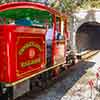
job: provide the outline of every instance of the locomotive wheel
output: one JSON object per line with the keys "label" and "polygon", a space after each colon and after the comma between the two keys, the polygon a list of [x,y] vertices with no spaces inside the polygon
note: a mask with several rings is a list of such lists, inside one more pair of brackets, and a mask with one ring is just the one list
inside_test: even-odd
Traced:
{"label": "locomotive wheel", "polygon": [[14,100],[13,97],[13,92],[12,87],[8,87],[6,93],[2,94],[2,96],[0,96],[0,100]]}
{"label": "locomotive wheel", "polygon": [[53,76],[52,74],[52,79],[57,79],[59,77],[60,73],[60,68],[58,67],[52,70]]}
{"label": "locomotive wheel", "polygon": [[6,100],[14,100],[13,97],[13,87],[8,87],[7,92],[7,97],[8,99]]}
{"label": "locomotive wheel", "polygon": [[60,68],[58,66],[55,70],[55,75],[58,76],[59,76],[60,72]]}
{"label": "locomotive wheel", "polygon": [[2,85],[0,82],[0,100],[13,100],[13,87],[5,87],[3,83]]}
{"label": "locomotive wheel", "polygon": [[40,88],[43,89],[44,89],[48,86],[48,82],[49,76],[48,72],[46,72],[38,76],[35,82],[35,85]]}

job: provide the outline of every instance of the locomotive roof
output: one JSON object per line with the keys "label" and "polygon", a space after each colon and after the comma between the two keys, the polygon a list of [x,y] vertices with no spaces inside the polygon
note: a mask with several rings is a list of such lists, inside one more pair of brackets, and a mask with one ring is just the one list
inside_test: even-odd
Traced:
{"label": "locomotive roof", "polygon": [[[58,12],[54,9],[50,7],[47,7],[46,5],[38,3],[28,2],[12,2],[14,3],[9,3],[1,5],[0,6],[0,18],[6,18],[7,21],[7,18],[18,19],[24,18],[28,18],[34,21],[32,22],[35,23],[42,23],[46,21],[47,20],[48,22],[52,22],[52,16],[53,18],[52,14],[55,14],[57,16],[64,17],[63,14],[62,14]],[[37,22],[37,18],[38,20],[40,22]]]}
{"label": "locomotive roof", "polygon": [[46,19],[50,19],[52,16],[49,12],[45,11],[43,11],[35,9],[34,10],[30,8],[18,8],[16,9],[12,9],[1,12],[0,13],[0,17],[6,18],[10,18],[15,19],[25,18],[29,17],[30,19],[37,18],[42,18],[40,20]]}
{"label": "locomotive roof", "polygon": [[52,14],[56,14],[58,16],[64,16],[66,15],[62,14],[54,9],[45,5],[40,3],[28,2],[11,2],[13,3],[8,3],[0,5],[0,12],[1,12],[12,9],[21,8],[28,8],[37,9],[38,11],[38,9],[42,11],[46,11]]}

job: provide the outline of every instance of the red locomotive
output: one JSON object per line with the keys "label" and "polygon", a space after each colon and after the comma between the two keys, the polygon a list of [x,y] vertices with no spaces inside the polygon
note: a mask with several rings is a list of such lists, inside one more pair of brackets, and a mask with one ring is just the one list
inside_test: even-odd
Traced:
{"label": "red locomotive", "polygon": [[[3,96],[7,95],[7,99],[11,97],[10,91],[13,89],[14,93],[13,94],[13,98],[15,98],[19,96],[19,95],[24,93],[23,92],[23,90],[17,89],[17,85],[21,84],[20,85],[20,89],[22,83],[22,87],[24,86],[26,90],[24,90],[24,92],[25,92],[30,89],[27,89],[26,84],[30,84],[29,79],[33,77],[48,71],[51,70],[56,73],[60,70],[60,65],[62,65],[65,63],[67,63],[66,58],[68,58],[68,54],[66,57],[67,51],[67,42],[69,34],[68,35],[67,28],[67,18],[65,15],[58,12],[50,7],[45,6],[44,4],[28,2],[14,2],[16,3],[11,3],[0,5],[0,60],[1,58],[0,65],[0,90],[1,96]],[[17,93],[19,92],[20,94]]]}

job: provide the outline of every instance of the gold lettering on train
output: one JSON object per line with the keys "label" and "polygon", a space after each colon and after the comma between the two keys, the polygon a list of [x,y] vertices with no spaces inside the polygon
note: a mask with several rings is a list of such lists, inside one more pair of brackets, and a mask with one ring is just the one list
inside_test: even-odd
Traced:
{"label": "gold lettering on train", "polygon": [[26,68],[24,67],[30,66],[34,64],[38,64],[42,61],[41,60],[39,57],[38,59],[32,60],[28,60],[24,62],[21,62],[21,67]]}
{"label": "gold lettering on train", "polygon": [[33,42],[27,42],[29,43],[25,43],[25,45],[19,50],[18,54],[21,55],[25,52],[25,50],[29,48],[30,47],[34,47],[38,49],[40,52],[41,50],[41,49],[40,45]]}

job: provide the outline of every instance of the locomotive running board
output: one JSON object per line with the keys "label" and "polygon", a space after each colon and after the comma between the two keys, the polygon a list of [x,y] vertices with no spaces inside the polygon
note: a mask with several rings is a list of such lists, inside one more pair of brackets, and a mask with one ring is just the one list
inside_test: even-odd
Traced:
{"label": "locomotive running board", "polygon": [[30,78],[34,77],[47,71],[48,71],[57,67],[62,67],[60,65],[64,64],[64,62],[57,64],[51,67],[45,69],[37,73],[27,77],[22,79],[15,82],[9,83],[5,83],[6,88],[7,87],[10,87],[22,82],[29,79]]}

